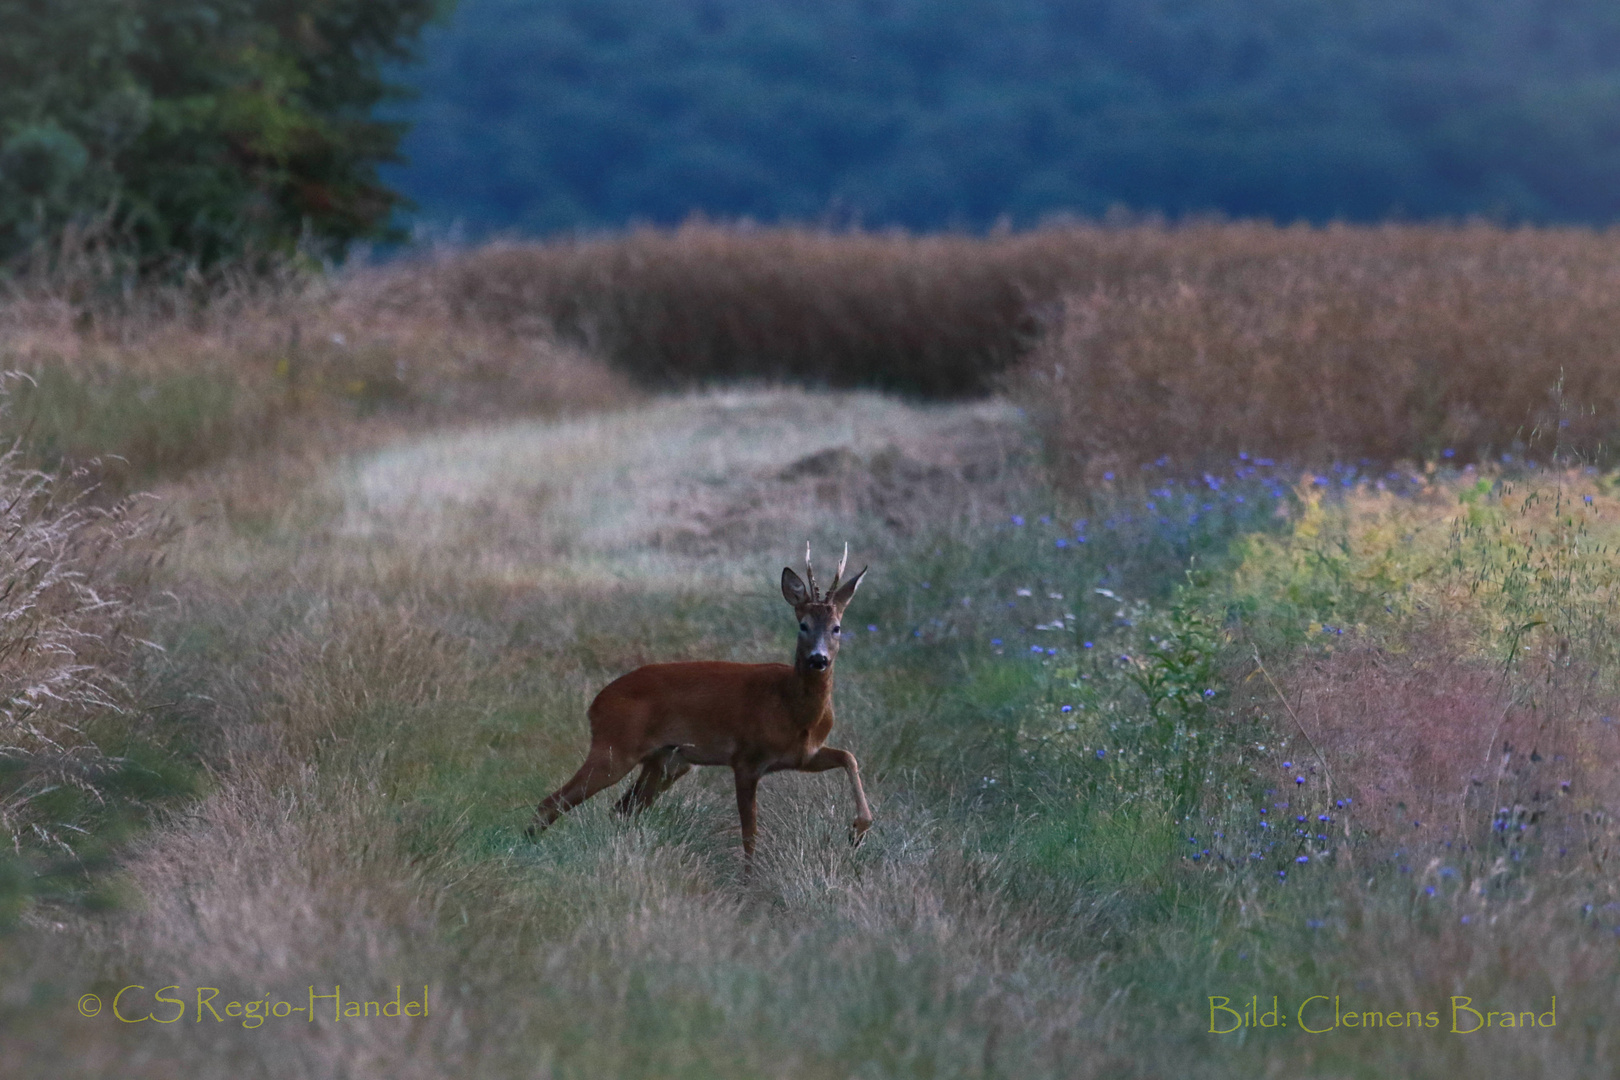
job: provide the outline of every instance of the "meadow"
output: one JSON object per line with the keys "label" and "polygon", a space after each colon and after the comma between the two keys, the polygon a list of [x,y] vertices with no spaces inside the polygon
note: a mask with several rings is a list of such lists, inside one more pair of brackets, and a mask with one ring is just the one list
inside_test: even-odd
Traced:
{"label": "meadow", "polygon": [[[1615,1071],[1620,890],[1608,871],[1620,794],[1619,482],[1609,457],[1620,248],[1609,234],[1464,228],[1297,229],[1210,224],[1068,228],[977,239],[692,228],[587,241],[442,253],[391,266],[120,290],[86,266],[14,282],[0,312],[7,391],[0,729],[0,1071],[7,1075],[736,1077],[1607,1076]],[[573,772],[586,744],[585,705],[614,676],[654,659],[784,660],[794,633],[775,581],[806,541],[873,567],[847,618],[833,743],[858,755],[877,820],[861,848],[848,846],[849,796],[840,776],[775,774],[762,784],[760,861],[744,878],[729,774],[699,769],[634,822],[617,819],[604,792],[531,844],[522,835],[535,802]],[[427,1015],[308,1019],[308,987],[352,1001],[428,1000]]]}

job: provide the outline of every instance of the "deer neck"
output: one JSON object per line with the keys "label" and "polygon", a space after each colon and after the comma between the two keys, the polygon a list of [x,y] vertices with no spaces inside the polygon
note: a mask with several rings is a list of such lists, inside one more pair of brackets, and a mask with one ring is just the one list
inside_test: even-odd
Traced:
{"label": "deer neck", "polygon": [[813,723],[830,710],[834,681],[832,663],[824,670],[813,670],[803,658],[796,658],[792,682],[794,687],[795,711],[802,723],[807,725]]}

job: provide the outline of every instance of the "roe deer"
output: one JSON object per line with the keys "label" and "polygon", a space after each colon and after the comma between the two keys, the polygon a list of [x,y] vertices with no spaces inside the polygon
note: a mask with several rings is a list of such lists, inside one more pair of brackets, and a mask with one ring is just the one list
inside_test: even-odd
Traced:
{"label": "roe deer", "polygon": [[846,543],[844,557],[825,596],[817,588],[806,545],[807,586],[789,567],[782,570],[781,592],[798,617],[799,629],[794,664],[749,664],[709,661],[652,664],[633,670],[603,688],[588,709],[592,740],[585,761],[572,778],[541,802],[528,832],[530,838],[597,792],[619,781],[639,763],[642,772],[615,807],[626,815],[642,810],[695,765],[729,766],[734,773],[746,865],[751,864],[756,837],[756,789],[762,775],[781,770],[816,772],[843,768],[851,781],[857,813],[851,827],[851,842],[858,845],[873,820],[853,754],[823,745],[833,725],[833,666],[840,643],[840,619],[867,570],[840,584],[849,555]]}

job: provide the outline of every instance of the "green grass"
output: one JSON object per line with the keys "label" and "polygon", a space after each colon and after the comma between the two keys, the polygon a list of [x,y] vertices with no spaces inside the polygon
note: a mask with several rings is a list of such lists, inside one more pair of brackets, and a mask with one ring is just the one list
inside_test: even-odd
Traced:
{"label": "green grass", "polygon": [[[1387,780],[1376,755],[1344,734],[1363,726],[1385,741],[1425,737],[1420,709],[1366,712],[1405,684],[1355,697],[1353,679],[1411,670],[1424,685],[1500,669],[1500,634],[1530,601],[1601,626],[1596,608],[1571,606],[1603,570],[1572,537],[1520,518],[1499,496],[1484,520],[1451,526],[1482,494],[1446,480],[1402,503],[1361,488],[1337,501],[1303,495],[1169,519],[1141,514],[1142,493],[1095,494],[1080,508],[1035,483],[1017,492],[1021,512],[864,536],[874,569],[848,616],[834,742],[858,754],[878,819],[861,849],[846,844],[850,800],[841,776],[773,775],[764,782],[758,873],[743,879],[729,774],[699,769],[636,821],[617,820],[604,792],[530,844],[521,835],[535,802],[578,765],[590,695],[626,668],[653,658],[787,656],[793,626],[770,578],[777,559],[651,561],[639,550],[509,577],[533,536],[511,532],[485,504],[438,512],[482,521],[487,563],[435,562],[386,533],[343,534],[333,497],[245,532],[221,521],[178,553],[177,603],[153,618],[164,652],[153,681],[181,735],[128,772],[131,799],[178,808],[74,899],[14,889],[15,864],[0,865],[0,898],[25,926],[7,938],[6,974],[29,995],[6,1000],[0,1026],[66,1031],[60,1049],[19,1051],[18,1061],[93,1075],[98,1055],[148,1053],[195,1076],[253,1067],[296,1074],[548,1075],[560,1077],[963,1077],[1179,1076],[1598,1075],[1610,1052],[1587,1041],[1614,1002],[1612,880],[1598,854],[1608,829],[1579,816],[1605,806],[1597,697],[1558,698],[1590,669],[1557,666],[1555,624],[1520,635],[1553,649],[1552,668],[1527,659],[1508,738],[1542,740],[1461,807],[1469,828],[1456,834],[1390,833],[1361,792]],[[92,1025],[72,1013],[84,988],[161,979],[265,995],[340,981],[355,989],[430,984],[435,1016],[408,1030],[358,1026],[170,1033]],[[1506,1009],[1559,994],[1559,1029],[1464,1038],[1445,1031],[1209,1032],[1209,997],[1278,999],[1292,1023],[1307,997],[1334,994],[1362,1009],[1441,1011],[1454,992]],[[40,924],[66,917],[86,931],[60,962]],[[1524,834],[1489,829],[1495,798],[1526,809]],[[1603,539],[1613,499],[1595,504],[1583,535]],[[1563,567],[1526,579],[1482,566]],[[1443,615],[1457,635],[1424,645]],[[1575,794],[1536,799],[1569,775]],[[209,762],[206,785],[183,761]]]}
{"label": "green grass", "polygon": [[[117,370],[96,374],[47,363],[11,385],[6,428],[25,445],[31,457],[49,469],[66,463],[77,465],[96,458],[118,460],[130,483],[146,483],[158,474],[194,466],[220,456],[242,434],[236,430],[238,389],[233,379],[205,372],[167,371],[146,376]],[[104,470],[118,470],[113,461],[103,461]]]}
{"label": "green grass", "polygon": [[[116,910],[133,900],[118,874],[119,856],[127,844],[147,832],[155,816],[192,802],[207,790],[207,781],[194,753],[185,749],[183,734],[164,724],[167,729],[134,734],[109,731],[100,744],[101,760],[83,770],[82,787],[59,782],[29,801],[30,818],[54,838],[49,844],[22,845],[0,853],[0,935],[15,928],[22,915],[43,905],[58,912],[79,913]],[[8,795],[28,777],[30,762],[21,758],[0,759],[0,791]]]}

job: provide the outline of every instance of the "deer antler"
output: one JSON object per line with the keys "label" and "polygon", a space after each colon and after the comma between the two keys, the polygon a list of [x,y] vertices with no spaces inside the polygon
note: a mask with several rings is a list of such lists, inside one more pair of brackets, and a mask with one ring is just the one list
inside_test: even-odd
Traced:
{"label": "deer antler", "polygon": [[811,563],[810,544],[807,540],[806,549],[806,570],[808,585],[812,602],[820,601],[821,596],[817,588]]}
{"label": "deer antler", "polygon": [[846,542],[843,555],[838,566],[831,586],[827,590],[829,597],[837,592],[847,565],[849,550],[848,543]]}

